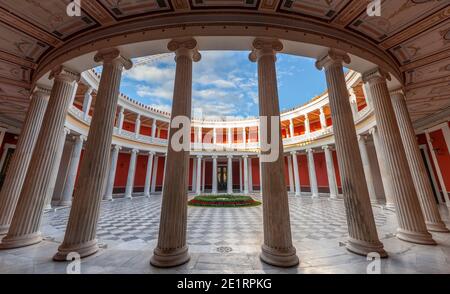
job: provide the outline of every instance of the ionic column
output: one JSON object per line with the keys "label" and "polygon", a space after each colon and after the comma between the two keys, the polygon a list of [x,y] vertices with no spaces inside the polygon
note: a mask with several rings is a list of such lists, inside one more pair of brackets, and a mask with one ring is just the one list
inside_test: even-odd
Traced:
{"label": "ionic column", "polygon": [[83,106],[82,104],[83,118],[85,120],[87,120],[89,113],[92,101],[92,91],[93,91],[92,87],[88,87],[84,95]]}
{"label": "ionic column", "polygon": [[244,146],[245,149],[246,146],[247,139],[246,136],[246,129],[244,126],[242,129],[242,138]]}
{"label": "ionic column", "polygon": [[94,57],[95,62],[103,62],[103,68],[99,84],[94,111],[82,161],[80,167],[79,178],[75,192],[64,239],[53,259],[58,260],[66,260],[68,254],[75,251],[82,257],[88,256],[98,251],[96,235],[101,202],[105,191],[105,180],[108,175],[112,138],[122,72],[124,68],[130,69],[132,65],[130,61],[121,56],[119,49],[112,48],[99,51]]}
{"label": "ionic column", "polygon": [[[292,244],[288,198],[284,175],[284,165],[281,127],[278,121],[277,132],[272,133],[272,127],[262,131],[267,133],[267,138],[273,141],[278,139],[278,150],[261,150],[261,175],[263,206],[264,243],[262,246],[261,260],[272,265],[285,267],[294,266],[299,263],[295,248]],[[280,114],[278,96],[276,70],[276,52],[282,50],[283,46],[280,41],[271,39],[255,39],[253,43],[253,50],[250,55],[250,61],[257,62],[258,70],[259,117],[267,117],[271,120],[275,117],[279,118]],[[276,159],[272,160],[271,152],[278,152]],[[267,156],[272,161],[266,161]]]}
{"label": "ionic column", "polygon": [[322,130],[326,128],[327,128],[327,124],[325,115],[323,107],[321,107],[319,108],[320,112],[319,116],[320,120],[321,128]]}
{"label": "ionic column", "polygon": [[138,155],[139,150],[135,149],[131,149],[131,154],[129,166],[125,191],[124,197],[131,200],[133,191],[134,185],[134,181],[136,165],[137,153]]}
{"label": "ionic column", "polygon": [[[167,154],[161,211],[161,217],[158,241],[158,244],[150,261],[152,265],[162,267],[170,267],[186,263],[190,258],[186,241],[187,217],[187,199],[189,162],[189,150],[185,150],[186,148],[176,151],[171,144],[172,138],[179,130],[180,126],[172,124],[173,119],[180,116],[187,117],[190,121],[191,115],[192,91],[192,63],[200,60],[201,56],[197,49],[197,41],[194,39],[171,40],[168,45],[168,49],[175,52],[176,69],[171,118],[171,123],[169,126],[169,141]],[[189,126],[183,125],[183,127],[191,129],[189,120]],[[190,138],[183,138],[183,140],[190,140]]]}
{"label": "ionic column", "polygon": [[313,149],[309,149],[307,150],[308,162],[308,168],[310,181],[312,197],[315,198],[315,197],[319,197],[318,187],[316,173],[315,168],[314,153],[313,155],[314,151]]}
{"label": "ionic column", "polygon": [[117,145],[114,145],[111,149],[110,164],[109,168],[107,181],[106,186],[106,190],[104,196],[103,195],[103,200],[107,200],[112,201],[113,199],[113,193],[115,177],[119,152],[121,149],[121,147]]}
{"label": "ionic column", "polygon": [[439,232],[449,232],[442,220],[434,198],[432,187],[419,148],[412,123],[407,109],[405,97],[400,89],[391,93],[391,98],[401,137],[415,187],[428,230]]}
{"label": "ionic column", "polygon": [[35,144],[37,140],[48,102],[50,94],[50,90],[42,87],[37,86],[33,92],[26,116],[21,132],[6,175],[0,195],[0,235],[6,234],[9,228],[20,194],[25,178]]}
{"label": "ionic column", "polygon": [[385,204],[387,208],[395,209],[394,200],[394,195],[393,197],[394,192],[391,178],[389,174],[389,171],[387,167],[386,159],[384,155],[384,151],[382,149],[378,134],[377,127],[375,126],[368,131],[372,136],[373,139],[380,171],[386,202]]}
{"label": "ionic column", "polygon": [[155,138],[156,134],[156,119],[153,119],[151,133],[151,137],[154,138]]}
{"label": "ionic column", "polygon": [[249,185],[248,183],[249,188],[249,192],[253,192],[253,178],[252,167],[252,158],[250,157],[247,159],[248,163],[248,179]]}
{"label": "ionic column", "polygon": [[123,126],[124,118],[124,108],[123,106],[119,106],[118,122],[117,123],[118,133],[120,134],[122,130]]}
{"label": "ionic column", "polygon": [[155,154],[155,152],[151,151],[149,152],[148,153],[148,158],[147,165],[145,182],[144,187],[144,196],[146,197],[150,197],[151,178],[153,162],[153,158]]}
{"label": "ionic column", "polygon": [[76,178],[82,150],[83,142],[86,138],[82,135],[75,136],[75,142],[73,148],[72,146],[72,151],[70,161],[68,168],[67,176],[62,195],[62,198],[58,205],[67,206],[71,205],[72,201],[72,197],[75,185]]}
{"label": "ionic column", "polygon": [[378,237],[366,182],[365,182],[363,165],[359,151],[356,132],[353,119],[343,68],[343,62],[349,63],[350,59],[348,55],[337,50],[330,50],[327,55],[321,58],[316,62],[316,66],[319,70],[325,67],[325,73],[327,82],[329,97],[329,103],[333,124],[334,137],[342,184],[349,234],[348,242],[346,247],[349,251],[366,256],[371,252],[377,252],[383,257],[387,256]]}
{"label": "ionic column", "polygon": [[231,147],[231,146],[233,142],[232,129],[230,126],[227,130],[227,139],[228,143],[227,141],[229,147]]}
{"label": "ionic column", "polygon": [[289,133],[291,134],[289,134],[291,138],[294,137],[294,125],[293,120],[291,117],[289,120]]}
{"label": "ionic column", "polygon": [[227,193],[229,194],[233,194],[233,189],[232,172],[232,161],[233,157],[232,155],[228,155],[227,157],[228,161],[227,176]]}
{"label": "ionic column", "polygon": [[217,144],[217,129],[215,128],[213,128],[213,144]]}
{"label": "ionic column", "polygon": [[327,176],[329,185],[330,193],[330,198],[335,199],[338,197],[338,189],[335,172],[334,163],[331,148],[327,145],[322,147],[323,151],[324,149],[326,163],[327,171]]}
{"label": "ionic column", "polygon": [[197,155],[197,169],[196,188],[196,194],[199,195],[200,195],[202,190],[201,183],[202,161],[202,157],[201,155]]}
{"label": "ionic column", "polygon": [[305,114],[304,117],[305,117],[304,121],[305,129],[305,134],[310,134],[310,124],[308,114]]}
{"label": "ionic column", "polygon": [[151,187],[151,193],[155,193],[156,191],[157,176],[158,166],[158,162],[159,158],[160,157],[156,156],[154,158],[153,170],[152,174]]}
{"label": "ionic column", "polygon": [[249,189],[248,188],[248,163],[247,158],[248,160],[248,155],[242,155],[242,160],[244,163],[244,194],[248,194]]}
{"label": "ionic column", "polygon": [[295,192],[294,182],[293,175],[293,169],[291,156],[288,155],[287,158],[288,168],[288,172],[289,182],[290,192],[293,193]]}
{"label": "ionic column", "polygon": [[202,127],[200,127],[202,126],[198,127],[197,134],[197,141],[198,143],[202,143]]}
{"label": "ionic column", "polygon": [[295,190],[295,196],[301,196],[301,189],[299,173],[297,156],[297,152],[296,151],[292,151],[294,152],[291,152],[293,165],[294,174]]}
{"label": "ionic column", "polygon": [[378,201],[376,195],[373,179],[370,162],[367,149],[367,136],[365,135],[359,135],[358,137],[358,141],[360,153],[363,165],[366,182],[368,187],[369,197],[372,203],[377,203]]}
{"label": "ionic column", "polygon": [[141,123],[140,114],[138,114],[135,122],[135,136],[138,137],[140,133]]}
{"label": "ionic column", "polygon": [[350,88],[349,91],[350,98],[350,102],[352,113],[354,120],[358,117],[358,111],[357,98],[353,88]]}
{"label": "ionic column", "polygon": [[[3,239],[0,245],[0,249],[15,248],[39,243],[42,239],[41,235],[39,231],[44,207],[49,190],[52,184],[53,173],[57,173],[58,159],[56,155],[63,144],[65,139],[64,128],[65,119],[80,75],[63,67],[58,67],[51,72],[50,77],[54,82],[47,107],[42,122],[40,129],[22,187],[15,211],[7,235]],[[27,147],[23,146],[20,151],[30,150]],[[36,119],[36,124],[39,120],[38,117],[33,117],[29,119]],[[26,142],[22,142],[32,144],[32,140]],[[40,110],[46,106],[40,105]],[[37,131],[33,125],[33,131]],[[16,182],[20,185],[20,179]],[[8,208],[14,209],[12,205]],[[28,129],[24,132],[32,131]],[[27,154],[24,159],[27,160]],[[46,99],[42,97],[38,99]],[[38,103],[46,103],[42,101]],[[23,173],[18,173],[19,176]]]}
{"label": "ionic column", "polygon": [[195,162],[196,160],[194,156],[192,159],[192,175],[191,184],[192,182],[191,188],[192,192],[195,192],[196,190],[196,162]]}
{"label": "ionic column", "polygon": [[218,157],[214,155],[215,156],[212,156],[213,163],[212,168],[212,194],[217,194],[217,159]]}
{"label": "ionic column", "polygon": [[396,207],[396,213],[399,227],[397,233],[397,237],[405,241],[422,244],[436,244],[431,235],[427,230],[425,222],[409,168],[402,141],[399,128],[397,124],[393,107],[387,86],[386,79],[391,77],[381,70],[377,69],[365,73],[362,80],[369,83],[377,126],[380,144],[384,154],[392,183],[394,194],[394,203]]}

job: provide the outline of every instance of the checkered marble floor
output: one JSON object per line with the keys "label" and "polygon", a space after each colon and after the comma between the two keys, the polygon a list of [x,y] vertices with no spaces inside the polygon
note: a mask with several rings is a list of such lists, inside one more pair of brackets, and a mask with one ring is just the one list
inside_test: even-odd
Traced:
{"label": "checkered marble floor", "polygon": [[[216,208],[188,207],[188,245],[212,246],[253,245],[262,243],[262,206],[245,208]],[[161,196],[156,195],[149,198],[137,197],[131,200],[126,199],[103,203],[99,221],[97,235],[100,242],[116,241],[125,242],[135,241],[150,242],[156,242],[158,235],[159,222],[161,203]],[[342,238],[348,235],[345,212],[343,201],[333,201],[325,198],[313,199],[306,197],[301,198],[289,197],[290,205],[291,225],[293,240],[297,241],[308,240],[320,240]],[[53,235],[49,231],[49,226],[62,234],[66,228],[69,210],[63,209],[54,212],[46,213],[45,218],[44,234]],[[389,211],[374,208],[375,217],[377,226],[383,226],[386,222],[388,215],[395,215]]]}

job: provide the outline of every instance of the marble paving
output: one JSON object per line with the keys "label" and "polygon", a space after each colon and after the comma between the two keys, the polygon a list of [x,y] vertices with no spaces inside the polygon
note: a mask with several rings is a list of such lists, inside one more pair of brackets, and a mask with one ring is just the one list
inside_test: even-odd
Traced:
{"label": "marble paving", "polygon": [[[188,242],[192,258],[187,264],[171,269],[158,269],[149,265],[149,260],[157,241],[161,199],[160,195],[153,195],[150,199],[141,197],[103,202],[98,228],[98,238],[101,248],[98,253],[82,260],[81,273],[356,273],[365,274],[372,264],[372,260],[347,252],[345,248],[347,229],[343,200],[330,200],[326,198],[289,197],[293,241],[301,261],[298,267],[286,269],[277,268],[262,263],[258,256],[263,239],[262,230],[262,207],[238,208],[210,208],[188,207]],[[389,258],[381,260],[379,268],[381,273],[450,273],[450,234],[432,234],[439,246],[426,246],[407,243],[395,238],[396,222],[395,213],[380,206],[373,206],[379,236],[389,254]],[[69,208],[47,212],[44,216],[42,233],[46,239],[38,245],[5,251],[0,251],[0,273],[66,273],[68,263],[54,263],[51,259],[63,237],[68,218]],[[441,208],[441,213],[449,225],[449,212],[447,208]]]}

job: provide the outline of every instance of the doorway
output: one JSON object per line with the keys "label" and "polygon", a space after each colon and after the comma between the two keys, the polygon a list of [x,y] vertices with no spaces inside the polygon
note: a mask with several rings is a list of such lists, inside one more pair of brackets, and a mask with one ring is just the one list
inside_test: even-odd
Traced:
{"label": "doorway", "polygon": [[217,176],[218,188],[218,192],[222,192],[227,191],[227,166],[218,166]]}

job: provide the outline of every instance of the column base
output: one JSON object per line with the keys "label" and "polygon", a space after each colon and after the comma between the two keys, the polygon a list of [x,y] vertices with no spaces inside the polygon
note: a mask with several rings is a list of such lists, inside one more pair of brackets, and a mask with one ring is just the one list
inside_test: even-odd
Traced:
{"label": "column base", "polygon": [[36,244],[41,242],[42,240],[42,236],[40,232],[36,232],[38,233],[33,233],[28,235],[16,237],[10,237],[6,236],[1,240],[0,247],[1,250],[6,249],[10,249],[24,247]]}
{"label": "column base", "polygon": [[144,194],[144,197],[149,198],[150,198],[150,194]]}
{"label": "column base", "polygon": [[186,263],[190,260],[190,256],[188,250],[188,246],[184,246],[183,248],[170,250],[162,250],[158,248],[158,247],[154,249],[153,255],[150,260],[150,264],[156,267],[166,268],[178,266]]}
{"label": "column base", "polygon": [[[442,221],[437,223],[426,222],[426,226],[428,231],[437,232],[445,233],[449,233],[450,231]],[[1,235],[1,230],[0,233]]]}
{"label": "column base", "polygon": [[70,206],[72,205],[72,201],[61,201],[57,204],[60,206]]}
{"label": "column base", "polygon": [[127,199],[131,199],[134,198],[130,195],[127,195],[123,198]]}
{"label": "column base", "polygon": [[267,264],[279,267],[293,267],[299,265],[299,259],[296,254],[296,250],[294,246],[285,251],[280,250],[271,248],[265,245],[262,245],[261,250],[260,259]]}
{"label": "column base", "polygon": [[97,242],[97,240],[93,240],[88,242],[80,244],[71,245],[69,246],[65,246],[64,243],[60,246],[58,248],[58,252],[53,256],[53,260],[56,261],[67,261],[72,259],[67,259],[68,255],[71,253],[78,253],[80,256],[80,258],[86,257],[95,254],[99,249]]}
{"label": "column base", "polygon": [[431,234],[427,232],[416,232],[408,231],[400,229],[397,229],[397,233],[396,235],[398,239],[408,242],[413,243],[425,245],[437,245],[437,243],[433,239]]}
{"label": "column base", "polygon": [[385,258],[389,256],[388,255],[387,253],[384,249],[384,245],[380,242],[371,243],[351,238],[349,238],[346,247],[346,249],[350,252],[360,255],[364,256],[368,256],[369,253],[371,253],[375,252],[379,254],[381,258]]}
{"label": "column base", "polygon": [[317,194],[312,194],[311,197],[314,198],[319,198],[319,195]]}
{"label": "column base", "polygon": [[390,209],[395,211],[396,210],[395,205],[394,203],[386,203],[385,206],[386,209]]}

